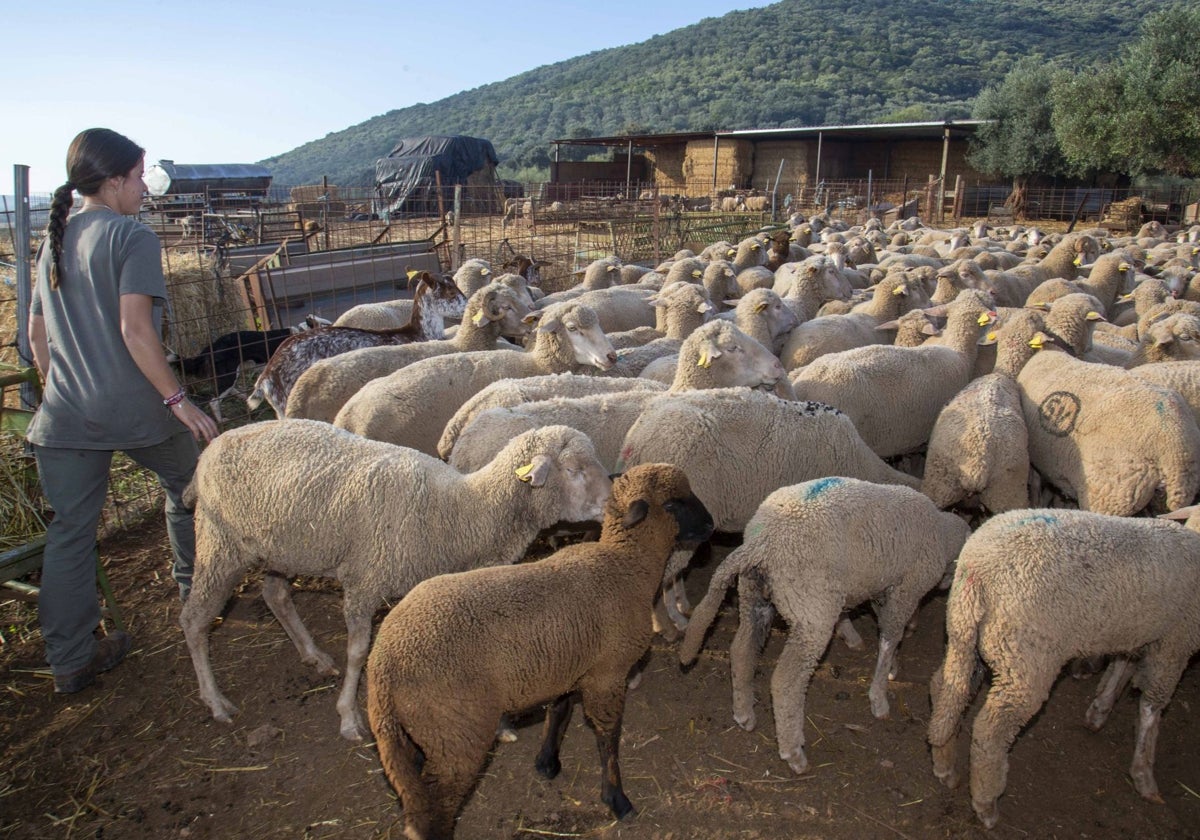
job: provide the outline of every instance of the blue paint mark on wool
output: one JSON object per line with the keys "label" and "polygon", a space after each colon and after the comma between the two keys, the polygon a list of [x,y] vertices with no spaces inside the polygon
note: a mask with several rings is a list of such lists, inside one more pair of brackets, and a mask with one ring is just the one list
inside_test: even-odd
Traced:
{"label": "blue paint mark on wool", "polygon": [[804,497],[804,501],[811,501],[824,493],[831,488],[843,484],[844,480],[838,477],[828,477],[809,482],[805,490]]}
{"label": "blue paint mark on wool", "polygon": [[1019,519],[1014,523],[1014,527],[1019,527],[1039,523],[1052,525],[1058,523],[1058,518],[1052,515],[1046,514],[1036,514],[1024,517]]}

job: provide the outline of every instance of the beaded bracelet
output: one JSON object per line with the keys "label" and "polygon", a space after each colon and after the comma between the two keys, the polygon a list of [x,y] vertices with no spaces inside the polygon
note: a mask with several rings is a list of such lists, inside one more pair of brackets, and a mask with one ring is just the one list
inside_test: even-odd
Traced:
{"label": "beaded bracelet", "polygon": [[181,387],[178,391],[171,396],[163,400],[164,406],[170,408],[182,402],[187,397],[185,390]]}

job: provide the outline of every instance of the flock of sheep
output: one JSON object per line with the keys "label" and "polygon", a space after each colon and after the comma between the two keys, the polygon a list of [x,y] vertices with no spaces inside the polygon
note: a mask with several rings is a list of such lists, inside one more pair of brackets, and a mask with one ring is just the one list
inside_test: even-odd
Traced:
{"label": "flock of sheep", "polygon": [[[922,597],[948,586],[946,659],[930,685],[933,707],[927,735],[936,777],[955,786],[957,730],[986,665],[991,685],[971,737],[970,798],[983,825],[995,826],[1013,738],[1043,704],[1060,669],[1071,660],[1110,657],[1086,722],[1098,729],[1131,679],[1141,692],[1131,776],[1141,797],[1161,802],[1152,769],[1160,716],[1200,639],[1200,514],[1191,507],[1200,489],[1200,226],[1170,234],[1155,222],[1128,238],[1098,230],[1046,237],[1037,228],[940,230],[914,220],[852,227],[818,216],[646,267],[600,258],[566,291],[542,294],[536,261],[523,258],[497,272],[483,260],[468,260],[451,279],[420,275],[413,301],[370,305],[284,342],[261,374],[254,399],[268,399],[281,419],[223,432],[204,452],[189,492],[196,506],[197,556],[193,589],[180,617],[205,703],[222,722],[237,710],[218,690],[207,651],[210,623],[248,570],[264,568],[263,596],[306,662],[334,675],[334,659],[317,647],[290,600],[289,575],[334,577],[342,584],[349,641],[338,708],[341,735],[356,741],[373,733],[413,838],[448,837],[496,736],[512,738],[505,715],[548,702],[538,772],[553,778],[573,694],[599,739],[603,800],[619,819],[634,810],[622,788],[617,754],[625,694],[654,629],[681,640],[680,662],[695,660],[729,587],[737,584],[739,624],[731,649],[732,717],[743,729],[755,728],[753,677],[758,654],[776,612],[788,623],[788,638],[771,680],[778,754],[797,774],[806,771],[804,713],[807,684],[832,635],[863,644],[844,611],[869,601],[879,621],[878,661],[868,694],[873,715],[886,718],[898,644]],[[741,544],[720,564],[694,613],[680,582],[695,547],[715,530],[743,535]],[[521,564],[534,538],[561,523],[602,520],[600,537]],[[371,645],[372,617],[382,605],[395,603]],[[368,721],[357,702],[365,665]]]}

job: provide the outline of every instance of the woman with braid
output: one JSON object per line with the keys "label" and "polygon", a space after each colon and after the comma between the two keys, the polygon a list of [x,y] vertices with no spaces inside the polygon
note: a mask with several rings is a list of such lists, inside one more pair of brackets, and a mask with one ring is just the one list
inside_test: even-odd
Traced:
{"label": "woman with braid", "polygon": [[[75,137],[66,156],[68,182],[54,192],[46,241],[39,252],[28,328],[35,362],[45,383],[43,400],[28,430],[44,494],[55,513],[47,529],[39,601],[39,618],[57,693],[75,693],[93,683],[97,674],[118,665],[133,644],[128,634],[118,630],[98,640],[93,636],[100,620],[94,554],[98,523],[105,502],[112,453],[118,449],[157,475],[166,492],[165,514],[174,560],[173,575],[185,600],[190,587],[194,554],[193,516],[181,497],[196,468],[199,440],[210,441],[218,432],[212,419],[189,401],[166,360],[161,343],[161,323],[166,291],[157,236],[137,219],[144,191],[144,149],[109,129],[87,129]],[[83,197],[81,208],[68,219],[75,191]]]}

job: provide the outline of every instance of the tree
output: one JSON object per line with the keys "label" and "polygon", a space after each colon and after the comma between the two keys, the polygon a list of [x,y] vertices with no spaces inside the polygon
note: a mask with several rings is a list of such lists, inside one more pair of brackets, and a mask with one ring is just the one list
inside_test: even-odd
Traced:
{"label": "tree", "polygon": [[1062,173],[1067,165],[1052,126],[1052,109],[1050,95],[1060,70],[1036,55],[1019,60],[999,84],[985,88],[976,99],[973,111],[974,118],[986,121],[978,127],[968,152],[968,161],[979,171],[998,174],[1013,180],[1013,191],[1007,200],[1016,217],[1023,216],[1028,178],[1037,175],[1047,176]]}
{"label": "tree", "polygon": [[1054,127],[1066,157],[1076,170],[1104,168],[1133,175],[1160,173],[1179,175],[1200,174],[1200,83],[1200,7],[1181,5],[1160,11],[1146,19],[1139,37],[1115,62],[1058,82],[1053,92]]}

